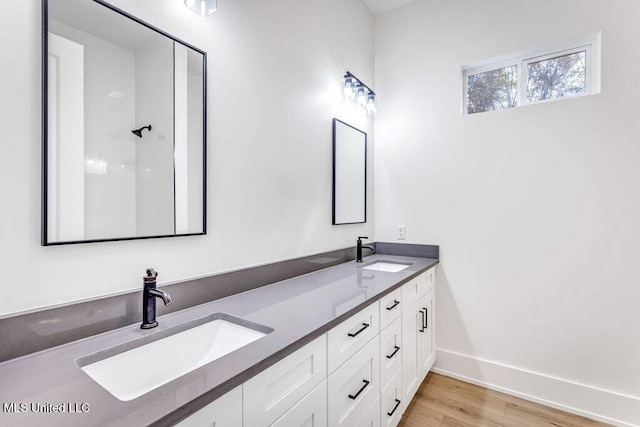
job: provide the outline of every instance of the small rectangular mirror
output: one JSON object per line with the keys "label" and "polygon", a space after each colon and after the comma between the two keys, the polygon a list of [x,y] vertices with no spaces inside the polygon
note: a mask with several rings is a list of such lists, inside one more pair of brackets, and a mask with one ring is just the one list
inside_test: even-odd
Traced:
{"label": "small rectangular mirror", "polygon": [[100,0],[43,0],[43,209],[42,244],[46,245],[206,234],[206,53]]}
{"label": "small rectangular mirror", "polygon": [[366,222],[366,193],[367,137],[366,133],[334,117],[333,122],[333,225],[350,224]]}

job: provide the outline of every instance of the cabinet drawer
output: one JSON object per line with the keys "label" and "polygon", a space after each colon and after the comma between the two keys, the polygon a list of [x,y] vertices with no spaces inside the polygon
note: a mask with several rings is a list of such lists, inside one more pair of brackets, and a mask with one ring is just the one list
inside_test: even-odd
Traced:
{"label": "cabinet drawer", "polygon": [[327,427],[327,382],[325,380],[310,393],[294,406],[273,424],[269,427],[289,427],[293,426],[316,427]]}
{"label": "cabinet drawer", "polygon": [[355,426],[356,427],[380,427],[380,398],[377,398],[373,404],[369,408]]}
{"label": "cabinet drawer", "polygon": [[419,299],[422,294],[423,290],[421,285],[422,277],[421,275],[417,277],[406,283],[401,287],[402,293],[402,306],[403,304],[402,312],[404,312]]}
{"label": "cabinet drawer", "polygon": [[244,427],[268,426],[284,414],[325,379],[326,375],[326,337],[323,335],[244,383],[243,388],[243,401]]}
{"label": "cabinet drawer", "polygon": [[377,398],[380,390],[379,375],[379,337],[376,336],[335,372],[328,378],[328,422],[331,427],[344,426],[352,426],[358,421]]}
{"label": "cabinet drawer", "polygon": [[402,291],[400,287],[394,291],[380,299],[380,329],[381,331],[401,315],[402,307]]}
{"label": "cabinet drawer", "polygon": [[388,385],[381,391],[380,424],[383,427],[393,427],[397,426],[403,414],[402,395],[402,377],[399,371],[390,381]]}
{"label": "cabinet drawer", "polygon": [[327,334],[328,364],[328,373],[333,372],[360,349],[375,336],[379,333],[379,303],[375,302],[358,313],[332,329]]}
{"label": "cabinet drawer", "polygon": [[217,427],[236,427],[242,424],[242,385],[227,393],[182,421],[175,426],[178,427],[198,427],[215,425]]}
{"label": "cabinet drawer", "polygon": [[384,388],[394,375],[400,371],[402,364],[402,326],[401,319],[399,318],[380,333],[380,355],[381,387]]}
{"label": "cabinet drawer", "polygon": [[420,276],[421,280],[421,284],[420,284],[422,288],[420,296],[425,295],[429,291],[435,287],[435,271],[436,267],[435,266],[425,272]]}

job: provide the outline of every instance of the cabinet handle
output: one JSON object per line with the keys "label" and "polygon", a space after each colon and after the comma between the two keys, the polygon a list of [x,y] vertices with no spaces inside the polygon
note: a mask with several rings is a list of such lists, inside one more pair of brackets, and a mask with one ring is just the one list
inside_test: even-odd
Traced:
{"label": "cabinet handle", "polygon": [[350,337],[354,337],[361,333],[362,332],[370,326],[370,324],[366,323],[362,323],[363,327],[361,329],[354,333],[348,333],[349,338]]}
{"label": "cabinet handle", "polygon": [[386,356],[389,359],[393,358],[395,355],[400,349],[400,347],[399,346],[395,346],[394,345],[395,349],[391,354]]}
{"label": "cabinet handle", "polygon": [[390,306],[386,307],[386,310],[390,310],[389,311],[394,309],[401,303],[396,299],[394,299],[394,303]]}
{"label": "cabinet handle", "polygon": [[370,383],[371,382],[367,380],[363,380],[364,384],[356,394],[354,395],[349,394],[348,397],[351,399],[355,400],[364,390]]}
{"label": "cabinet handle", "polygon": [[396,403],[392,411],[387,413],[387,415],[391,417],[395,412],[399,406],[401,402],[400,400],[396,399],[395,400]]}
{"label": "cabinet handle", "polygon": [[425,326],[424,328],[425,320],[425,313],[421,310],[419,310],[419,311],[421,315],[422,320],[421,321],[419,332],[425,333]]}
{"label": "cabinet handle", "polygon": [[428,327],[428,308],[423,307],[424,311],[425,309],[424,324],[424,328],[427,329]]}

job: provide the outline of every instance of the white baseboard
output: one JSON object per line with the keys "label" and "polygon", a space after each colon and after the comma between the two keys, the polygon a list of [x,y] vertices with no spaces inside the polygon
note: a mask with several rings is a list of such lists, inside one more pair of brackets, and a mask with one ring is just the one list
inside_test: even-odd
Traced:
{"label": "white baseboard", "polygon": [[447,350],[437,349],[436,363],[431,371],[531,401],[620,427],[640,427],[640,398],[605,390],[489,361],[479,359]]}

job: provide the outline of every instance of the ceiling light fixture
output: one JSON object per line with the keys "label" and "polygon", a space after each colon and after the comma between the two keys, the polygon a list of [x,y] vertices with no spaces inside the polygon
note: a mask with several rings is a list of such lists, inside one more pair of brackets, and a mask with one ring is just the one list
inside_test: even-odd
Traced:
{"label": "ceiling light fixture", "polygon": [[353,104],[369,115],[375,115],[377,111],[376,102],[376,93],[348,70],[343,79],[343,101],[347,104]]}
{"label": "ceiling light fixture", "polygon": [[217,0],[185,0],[185,4],[188,8],[202,16],[208,16],[216,12],[217,8]]}

